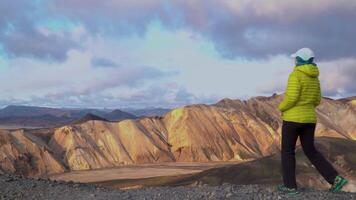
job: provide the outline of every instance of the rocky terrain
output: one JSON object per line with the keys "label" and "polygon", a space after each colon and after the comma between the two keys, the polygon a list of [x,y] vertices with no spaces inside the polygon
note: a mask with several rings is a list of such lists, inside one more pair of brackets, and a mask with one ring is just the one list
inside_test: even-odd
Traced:
{"label": "rocky terrain", "polygon": [[[274,95],[270,97],[260,97],[252,98],[247,101],[224,99],[215,104],[209,105],[200,104],[181,107],[173,110],[160,117],[148,117],[137,119],[130,119],[117,122],[110,122],[103,120],[91,120],[51,129],[38,129],[32,130],[24,129],[0,131],[0,169],[5,172],[28,175],[42,175],[58,173],[65,171],[94,169],[132,164],[167,162],[194,162],[217,161],[247,161],[271,155],[279,152],[280,144],[280,134],[281,124],[280,113],[277,109],[278,103],[282,100],[282,96]],[[354,98],[335,100],[324,98],[317,110],[319,119],[316,136],[325,136],[350,140],[356,140],[356,114]]]}
{"label": "rocky terrain", "polygon": [[208,186],[204,185],[195,187],[152,187],[141,189],[123,190],[101,187],[93,185],[69,182],[52,181],[47,179],[33,178],[26,178],[22,176],[6,175],[0,175],[0,199],[9,200],[15,199],[34,200],[50,199],[67,200],[114,199],[122,199],[126,200],[133,199],[168,199],[172,200],[191,199],[209,199],[213,200],[226,199],[259,199],[263,200],[270,199],[309,199],[320,200],[324,199],[337,200],[351,200],[356,199],[356,193],[352,193],[342,192],[334,194],[324,190],[316,190],[308,188],[300,188],[301,193],[294,196],[290,196],[276,191],[274,185],[259,185],[255,184],[251,185],[241,185],[225,184],[218,186]]}

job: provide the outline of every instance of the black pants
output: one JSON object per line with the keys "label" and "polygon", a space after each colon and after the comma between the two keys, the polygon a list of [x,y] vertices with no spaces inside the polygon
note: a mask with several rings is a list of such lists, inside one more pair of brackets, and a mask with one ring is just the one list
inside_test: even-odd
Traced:
{"label": "black pants", "polygon": [[338,174],[331,164],[316,150],[314,146],[314,133],[316,125],[315,123],[299,123],[283,121],[282,132],[282,145],[281,156],[284,186],[291,188],[297,188],[295,173],[295,150],[296,142],[299,135],[302,148],[304,153],[315,167],[328,183],[333,184],[335,178]]}

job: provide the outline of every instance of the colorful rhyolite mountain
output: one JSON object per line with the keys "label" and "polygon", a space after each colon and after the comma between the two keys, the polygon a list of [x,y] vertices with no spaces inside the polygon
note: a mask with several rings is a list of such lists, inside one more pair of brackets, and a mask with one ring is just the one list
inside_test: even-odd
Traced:
{"label": "colorful rhyolite mountain", "polygon": [[[28,175],[38,175],[58,173],[70,170],[78,170],[93,169],[130,164],[161,162],[231,161],[247,161],[278,153],[280,148],[281,117],[276,105],[284,98],[278,94],[270,97],[257,97],[244,101],[238,100],[224,99],[212,105],[199,104],[186,106],[172,110],[161,117],[150,117],[124,120],[119,122],[111,122],[100,120],[91,120],[51,129],[17,130],[0,130],[0,171],[11,173],[16,173]],[[324,98],[317,110],[319,119],[316,136],[325,136],[350,140],[356,140],[356,111],[355,98],[336,100]]]}

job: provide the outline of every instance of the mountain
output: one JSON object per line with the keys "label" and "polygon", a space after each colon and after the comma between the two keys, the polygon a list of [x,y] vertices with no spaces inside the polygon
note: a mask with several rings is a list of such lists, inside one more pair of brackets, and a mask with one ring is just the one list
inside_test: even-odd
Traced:
{"label": "mountain", "polygon": [[86,123],[86,122],[95,120],[100,121],[104,121],[108,122],[108,120],[99,116],[89,113],[87,114],[83,117],[80,119],[73,122],[73,124],[79,124]]}
{"label": "mountain", "polygon": [[58,117],[67,116],[69,117],[71,115],[71,111],[69,110],[62,109],[58,108],[38,107],[34,106],[24,106],[10,105],[0,110],[0,117],[10,117],[8,116],[17,117],[33,117],[38,116],[49,115]]}
{"label": "mountain", "polygon": [[94,109],[77,109],[55,108],[40,107],[30,106],[20,106],[10,105],[0,110],[0,127],[19,129],[17,128],[43,128],[58,127],[66,125],[74,122],[79,120],[84,117],[89,113],[110,120],[116,121],[124,119],[133,119],[137,117],[129,113],[118,110],[110,111],[106,110]]}
{"label": "mountain", "polygon": [[122,109],[125,111],[134,114],[136,116],[142,117],[147,116],[145,117],[156,116],[162,116],[170,111],[171,111],[171,109],[163,108],[145,108],[141,109]]}
{"label": "mountain", "polygon": [[[3,146],[10,146],[6,149],[0,149],[0,170],[26,174],[35,174],[56,173],[58,169],[71,170],[78,170],[93,169],[130,164],[161,162],[195,162],[218,161],[241,161],[245,162],[272,155],[280,151],[280,138],[281,124],[280,113],[276,107],[283,97],[279,95],[269,97],[256,97],[245,101],[228,99],[223,99],[215,104],[209,105],[200,104],[184,106],[170,111],[163,116],[145,117],[137,119],[128,119],[117,122],[109,122],[102,120],[91,120],[80,123],[67,125],[52,129],[31,130],[9,130],[1,134]],[[354,106],[341,100],[324,99],[317,110],[319,121],[317,128],[316,136],[324,136],[349,140],[356,140],[356,111]],[[46,172],[33,166],[36,162],[28,163],[27,168],[17,168],[16,163],[20,161],[25,165],[27,161],[19,158],[35,157],[37,161],[41,159],[43,154],[50,154],[52,159],[46,159],[55,166],[60,165],[60,168],[48,167]],[[30,145],[15,139],[13,135],[19,134],[18,131],[34,145],[44,146],[47,148],[39,148],[37,153],[29,152],[26,147]],[[10,150],[15,148],[17,144],[25,149],[18,148],[15,153]],[[8,164],[3,165],[5,159]],[[6,166],[13,166],[13,169]]]}
{"label": "mountain", "polygon": [[351,97],[345,98],[344,98],[337,100],[342,102],[348,104],[354,107],[355,109],[356,107],[356,96]]}
{"label": "mountain", "polygon": [[51,148],[46,144],[45,140],[30,133],[23,130],[7,131],[9,130],[0,130],[0,165],[1,171],[8,173],[13,173],[31,175],[39,174],[56,173],[64,172],[65,168],[59,159],[54,157]]}
{"label": "mountain", "polygon": [[47,127],[51,127],[62,126],[71,122],[75,119],[65,116],[56,116],[48,114],[43,114],[45,115],[35,116],[18,116],[0,117],[0,126],[7,128],[19,129],[20,128],[34,128]]}
{"label": "mountain", "polygon": [[136,116],[130,113],[122,111],[123,110],[116,109],[112,111],[103,115],[102,116],[107,119],[111,121],[118,121],[124,119],[133,119],[137,118]]}

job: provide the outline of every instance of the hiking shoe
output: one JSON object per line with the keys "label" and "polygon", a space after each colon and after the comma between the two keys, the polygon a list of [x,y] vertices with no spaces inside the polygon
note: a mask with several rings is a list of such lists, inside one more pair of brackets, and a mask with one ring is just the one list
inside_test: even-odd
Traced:
{"label": "hiking shoe", "polygon": [[330,192],[335,193],[340,191],[344,185],[345,185],[349,182],[346,179],[338,175],[337,175],[334,180],[334,182],[330,189],[329,190]]}
{"label": "hiking shoe", "polygon": [[299,193],[296,188],[289,188],[282,184],[277,186],[277,190],[286,194],[293,195],[295,195]]}

